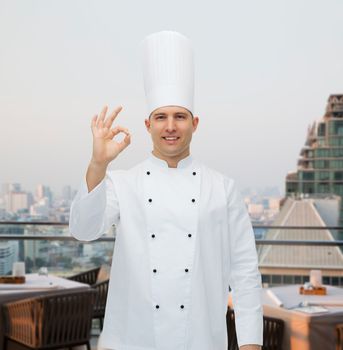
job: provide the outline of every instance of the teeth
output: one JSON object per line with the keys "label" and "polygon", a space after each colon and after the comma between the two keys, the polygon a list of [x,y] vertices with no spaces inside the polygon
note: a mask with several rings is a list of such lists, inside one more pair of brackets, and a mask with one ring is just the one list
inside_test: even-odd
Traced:
{"label": "teeth", "polygon": [[165,137],[166,140],[175,140],[178,138],[176,137]]}

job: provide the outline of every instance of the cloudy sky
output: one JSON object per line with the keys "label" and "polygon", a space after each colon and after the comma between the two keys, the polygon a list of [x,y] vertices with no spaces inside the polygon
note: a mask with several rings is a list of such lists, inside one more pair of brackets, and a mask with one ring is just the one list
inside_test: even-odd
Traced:
{"label": "cloudy sky", "polygon": [[151,149],[151,142],[144,126],[146,109],[139,55],[139,44],[146,35],[161,30],[176,30],[190,38],[194,46],[196,78],[195,113],[201,119],[192,144],[192,153],[197,159],[235,179],[240,188],[276,186],[284,193],[284,180],[287,172],[296,169],[296,161],[306,136],[308,125],[322,116],[329,95],[343,91],[342,1],[299,0],[201,1],[197,0],[179,1],[140,1],[34,0],[0,0],[0,119],[1,123],[0,152],[0,183],[20,181],[25,189],[32,190],[37,183],[49,185],[57,192],[67,183],[77,189],[91,156],[92,140],[90,119],[107,103],[111,109],[120,104],[124,107],[116,123],[129,128],[132,135],[132,144],[112,163],[111,168],[128,168],[147,157]]}

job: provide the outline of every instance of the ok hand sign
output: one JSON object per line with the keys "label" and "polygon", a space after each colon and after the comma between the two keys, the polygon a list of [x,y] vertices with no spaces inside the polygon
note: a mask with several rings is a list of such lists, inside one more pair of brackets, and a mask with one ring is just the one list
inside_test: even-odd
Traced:
{"label": "ok hand sign", "polygon": [[[113,127],[112,129],[112,125],[114,120],[122,109],[121,106],[115,108],[111,114],[105,119],[108,108],[106,105],[102,110],[99,116],[95,115],[92,119],[91,126],[93,137],[93,146],[92,163],[104,166],[106,166],[113,160],[130,144],[131,140],[130,135],[128,129],[120,126]],[[125,134],[125,138],[120,142],[118,142],[113,138],[121,132]]]}

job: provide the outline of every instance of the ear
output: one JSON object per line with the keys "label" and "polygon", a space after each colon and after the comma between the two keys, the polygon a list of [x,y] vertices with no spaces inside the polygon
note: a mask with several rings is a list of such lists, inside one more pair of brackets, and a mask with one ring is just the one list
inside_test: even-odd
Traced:
{"label": "ear", "polygon": [[146,128],[149,133],[150,133],[150,128],[151,126],[150,119],[145,119],[145,122],[144,120]]}
{"label": "ear", "polygon": [[197,128],[199,121],[199,120],[198,116],[194,116],[193,121],[192,119],[193,128],[193,132],[195,132]]}

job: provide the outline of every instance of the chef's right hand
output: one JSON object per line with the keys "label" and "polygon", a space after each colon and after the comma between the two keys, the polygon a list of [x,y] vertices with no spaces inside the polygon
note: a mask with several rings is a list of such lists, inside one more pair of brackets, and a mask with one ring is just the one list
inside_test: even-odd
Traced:
{"label": "chef's right hand", "polygon": [[[95,115],[92,119],[91,126],[93,137],[93,152],[92,156],[91,163],[101,166],[107,167],[108,164],[117,157],[119,153],[123,151],[131,142],[130,135],[128,129],[123,127],[119,126],[112,128],[112,125],[114,120],[122,109],[121,106],[116,107],[110,115],[105,119],[108,108],[106,105],[102,110],[99,116]],[[120,142],[118,142],[113,138],[121,132],[125,134],[125,138]]]}
{"label": "chef's right hand", "polygon": [[[104,178],[106,174],[106,170],[109,163],[118,156],[118,154],[126,148],[130,143],[130,135],[127,129],[119,126],[111,128],[114,120],[121,110],[121,106],[118,107],[105,119],[108,108],[109,107],[105,106],[98,117],[96,114],[92,119],[91,127],[93,135],[93,151],[92,158],[87,170],[86,177],[88,192],[91,192]],[[125,133],[125,137],[121,142],[117,142],[114,137],[121,132]]]}

